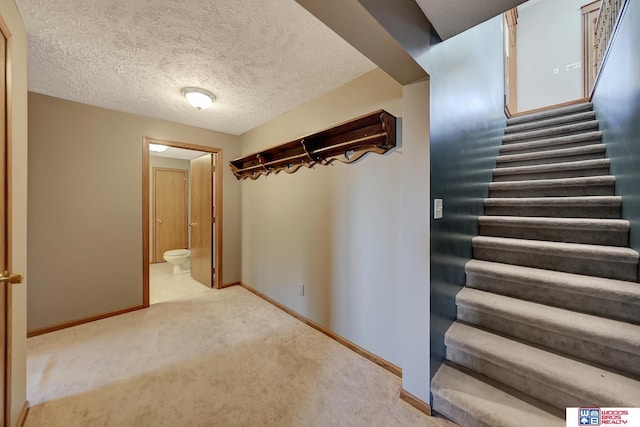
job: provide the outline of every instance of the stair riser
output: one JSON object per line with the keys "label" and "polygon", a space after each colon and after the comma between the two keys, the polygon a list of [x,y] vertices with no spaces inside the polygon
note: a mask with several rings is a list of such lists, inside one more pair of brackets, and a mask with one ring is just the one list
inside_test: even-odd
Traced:
{"label": "stair riser", "polygon": [[480,224],[479,231],[480,235],[534,240],[589,244],[612,246],[621,246],[626,247],[629,243],[629,231],[611,230],[575,229],[538,226],[535,227],[527,226],[488,225]]}
{"label": "stair riser", "polygon": [[528,123],[539,120],[543,120],[564,115],[574,114],[591,110],[594,106],[590,103],[586,103],[582,104],[578,104],[560,108],[533,113],[521,116],[512,117],[507,120],[507,124],[510,126],[524,123]]}
{"label": "stair riser", "polygon": [[508,145],[502,145],[498,153],[501,155],[507,155],[522,154],[542,152],[551,150],[573,148],[597,144],[601,143],[601,138],[587,140],[574,142],[558,143],[553,145],[546,143],[534,146],[524,147],[519,147]]}
{"label": "stair riser", "polygon": [[462,348],[458,349],[457,346],[445,341],[447,346],[446,357],[453,362],[486,376],[544,402],[559,409],[563,409],[567,407],[594,406],[607,406],[616,407],[617,403],[608,396],[596,402],[593,397],[579,389],[570,389],[561,385],[556,385],[542,378],[532,379],[520,370],[514,371],[486,360],[477,355],[468,353]]}
{"label": "stair riser", "polygon": [[484,206],[484,215],[509,216],[555,217],[568,218],[588,218],[619,219],[621,216],[621,206],[592,206],[588,207],[574,206],[569,206],[565,207],[561,206]]}
{"label": "stair riser", "polygon": [[591,123],[583,123],[567,126],[527,132],[508,134],[503,137],[503,144],[519,143],[551,138],[575,135],[586,132],[597,131],[598,129],[598,123],[589,122]]}
{"label": "stair riser", "polygon": [[615,195],[615,186],[611,184],[606,185],[570,186],[542,188],[529,187],[523,186],[522,188],[506,189],[490,189],[489,197],[500,198],[537,197],[556,197],[565,196],[569,197],[580,196],[611,196]]}
{"label": "stair riser", "polygon": [[592,112],[585,112],[576,114],[572,114],[560,116],[519,124],[512,124],[508,126],[505,131],[506,134],[550,128],[556,126],[560,126],[595,120],[596,116],[595,112],[591,111]]}
{"label": "stair riser", "polygon": [[494,246],[490,247],[480,247],[473,245],[473,257],[477,259],[501,263],[559,271],[622,280],[637,281],[637,264],[618,262],[611,260],[606,261],[587,258],[581,258],[568,254],[562,257],[556,254],[538,253],[527,251],[517,251]]}
{"label": "stair riser", "polygon": [[553,164],[585,160],[605,159],[605,152],[603,151],[591,153],[571,155],[566,155],[554,157],[548,157],[540,158],[508,160],[498,157],[497,160],[497,168],[506,167],[531,166],[546,164]]}
{"label": "stair riser", "polygon": [[564,289],[561,284],[555,284],[548,286],[541,286],[526,280],[507,277],[486,276],[477,272],[467,272],[466,281],[466,286],[473,288],[556,307],[632,323],[640,324],[640,300],[636,301],[630,300],[622,301],[610,300],[605,298]]}
{"label": "stair riser", "polygon": [[582,335],[579,331],[563,330],[553,330],[549,328],[544,328],[539,325],[529,324],[525,321],[516,319],[506,319],[480,308],[463,305],[458,305],[458,319],[477,326],[494,331],[551,349],[563,354],[568,355],[627,373],[640,376],[640,355],[627,352],[606,345],[606,343],[596,342]]}
{"label": "stair riser", "polygon": [[529,180],[546,179],[569,178],[577,177],[598,176],[609,174],[609,167],[604,167],[602,168],[576,169],[570,170],[553,171],[547,172],[527,173],[503,175],[495,174],[494,172],[493,180],[494,182],[515,181]]}
{"label": "stair riser", "polygon": [[440,367],[433,378],[431,390],[433,395],[433,409],[462,426],[520,427],[525,413],[527,425],[533,426],[556,427],[565,427],[565,411],[554,408],[549,405],[521,395],[513,396],[514,390],[505,391],[503,386],[490,381],[486,382],[486,377],[478,378],[477,374],[466,373],[459,365],[455,367],[445,364]]}
{"label": "stair riser", "polygon": [[432,409],[438,413],[447,417],[448,419],[461,426],[470,427],[495,427],[490,424],[487,424],[481,421],[476,414],[469,414],[463,409],[451,404],[444,396],[441,396],[437,393],[433,393],[433,403]]}

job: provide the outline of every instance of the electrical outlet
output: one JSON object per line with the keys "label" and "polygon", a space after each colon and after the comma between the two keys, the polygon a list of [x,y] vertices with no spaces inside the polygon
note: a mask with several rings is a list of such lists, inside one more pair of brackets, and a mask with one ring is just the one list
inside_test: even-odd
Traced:
{"label": "electrical outlet", "polygon": [[581,61],[566,65],[565,70],[568,71],[569,71],[582,68],[581,67]]}
{"label": "electrical outlet", "polygon": [[298,292],[300,296],[304,296],[304,285],[303,283],[299,283],[298,286]]}

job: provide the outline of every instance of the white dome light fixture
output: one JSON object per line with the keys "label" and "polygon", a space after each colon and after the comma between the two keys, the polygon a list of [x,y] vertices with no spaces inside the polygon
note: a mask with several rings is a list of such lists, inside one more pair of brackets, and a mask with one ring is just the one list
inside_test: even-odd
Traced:
{"label": "white dome light fixture", "polygon": [[159,144],[149,143],[149,151],[154,152],[164,152],[168,147],[164,145]]}
{"label": "white dome light fixture", "polygon": [[204,89],[193,87],[184,87],[181,91],[191,105],[198,110],[208,109],[216,98],[214,94]]}

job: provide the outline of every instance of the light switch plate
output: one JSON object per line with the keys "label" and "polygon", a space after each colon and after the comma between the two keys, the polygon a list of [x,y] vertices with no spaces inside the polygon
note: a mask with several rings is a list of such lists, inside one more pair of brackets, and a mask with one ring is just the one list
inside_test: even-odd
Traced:
{"label": "light switch plate", "polygon": [[434,199],[434,219],[442,219],[443,217],[443,200],[441,199]]}

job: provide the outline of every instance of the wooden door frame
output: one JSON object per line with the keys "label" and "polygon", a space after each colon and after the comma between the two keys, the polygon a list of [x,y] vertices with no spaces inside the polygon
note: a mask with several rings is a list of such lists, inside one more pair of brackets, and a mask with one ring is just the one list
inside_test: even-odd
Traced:
{"label": "wooden door frame", "polygon": [[223,259],[222,254],[223,232],[223,217],[222,176],[223,150],[218,148],[198,145],[175,141],[158,139],[144,136],[142,146],[142,151],[143,172],[142,176],[143,192],[142,202],[143,228],[142,232],[143,248],[143,306],[148,308],[150,304],[149,291],[149,277],[150,243],[149,239],[150,219],[150,195],[149,170],[150,164],[149,144],[151,143],[214,154],[215,158],[214,185],[214,217],[215,221],[214,232],[214,263],[216,271],[214,279],[214,288],[220,290],[223,286],[222,281]]}
{"label": "wooden door frame", "polygon": [[189,209],[188,203],[189,199],[189,186],[187,180],[189,175],[188,170],[162,167],[154,167],[150,170],[154,173],[153,192],[154,197],[153,199],[154,205],[152,210],[153,220],[153,257],[152,255],[153,262],[161,262],[156,256],[157,244],[157,228],[158,230],[157,221],[157,182],[155,174],[157,171],[174,172],[178,172],[184,174],[185,178],[185,196],[184,201],[185,205],[185,227],[187,243],[188,248],[189,236],[188,224],[190,219],[188,217]]}
{"label": "wooden door frame", "polygon": [[[504,107],[505,115],[509,118],[517,112],[517,84],[517,35],[518,13],[517,8],[513,8],[502,14],[503,20],[503,64],[504,74]],[[509,55],[507,55],[506,43],[513,46],[513,50],[516,54],[515,59],[511,48],[509,50]]]}
{"label": "wooden door frame", "polygon": [[589,62],[589,47],[587,31],[590,27],[588,21],[588,16],[592,11],[600,9],[601,4],[601,0],[596,0],[581,7],[582,37],[582,63],[583,73],[582,80],[583,98],[590,98],[595,88],[595,82],[598,76],[598,71],[597,69],[593,76],[593,83],[591,88],[588,87],[590,82],[589,76],[591,71],[591,67],[595,64]]}
{"label": "wooden door frame", "polygon": [[[6,212],[5,221],[6,231],[5,235],[6,243],[6,268],[9,272],[13,272],[12,205],[13,195],[12,165],[13,147],[12,133],[13,121],[13,95],[10,64],[12,63],[13,52],[12,33],[4,18],[0,14],[0,30],[5,39],[5,58],[4,81],[0,83],[5,86],[5,141],[6,145],[5,158],[5,206]],[[5,325],[6,329],[5,344],[5,375],[4,382],[5,392],[4,401],[0,403],[4,406],[5,426],[12,426],[12,402],[13,328],[13,285],[6,284],[6,295]],[[25,418],[28,407],[28,401],[25,401],[18,423]]]}

